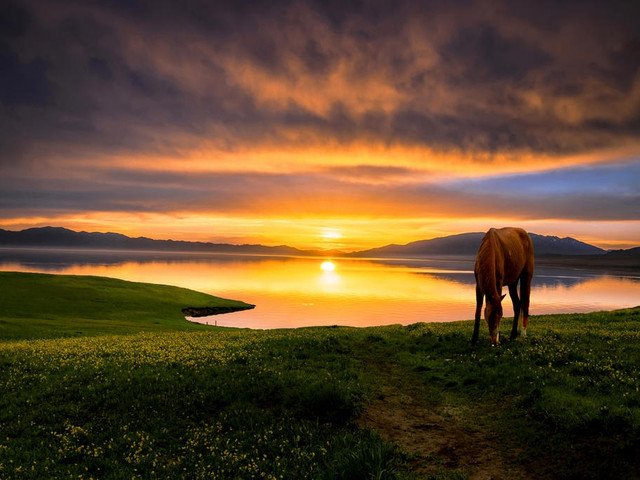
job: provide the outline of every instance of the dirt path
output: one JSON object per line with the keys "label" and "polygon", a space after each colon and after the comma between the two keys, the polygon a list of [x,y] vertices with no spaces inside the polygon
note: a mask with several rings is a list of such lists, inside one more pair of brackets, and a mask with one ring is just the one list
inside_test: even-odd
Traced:
{"label": "dirt path", "polygon": [[469,421],[473,412],[458,410],[443,410],[441,406],[429,400],[428,392],[424,385],[412,381],[391,366],[387,372],[377,372],[382,381],[379,398],[365,409],[359,420],[360,424],[378,431],[382,437],[395,443],[410,456],[412,470],[420,478],[427,478],[433,474],[439,474],[438,478],[468,478],[474,480],[482,480],[523,479],[528,477],[522,469],[515,467],[502,456],[498,439],[495,434],[486,431]]}

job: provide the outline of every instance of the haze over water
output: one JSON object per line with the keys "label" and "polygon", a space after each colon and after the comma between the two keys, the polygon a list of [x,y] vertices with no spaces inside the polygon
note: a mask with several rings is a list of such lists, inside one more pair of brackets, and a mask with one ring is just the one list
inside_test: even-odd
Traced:
{"label": "haze over water", "polygon": [[[174,285],[255,304],[256,309],[197,320],[223,326],[259,328],[283,328],[332,325],[365,326],[465,320],[473,318],[475,306],[475,283],[473,275],[473,258],[452,257],[415,260],[333,259],[320,258],[211,255],[167,255],[150,253],[82,252],[22,251],[18,253],[0,250],[0,270],[109,276],[127,280]],[[532,288],[531,314],[587,312],[636,306],[640,297],[640,277],[637,273],[617,274],[563,268],[537,267]],[[504,303],[506,317],[514,315],[508,295]]]}

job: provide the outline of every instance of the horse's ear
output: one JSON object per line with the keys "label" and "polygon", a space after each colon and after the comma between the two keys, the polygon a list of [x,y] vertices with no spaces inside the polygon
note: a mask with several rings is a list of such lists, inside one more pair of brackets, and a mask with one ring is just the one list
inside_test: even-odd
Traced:
{"label": "horse's ear", "polygon": [[501,301],[505,298],[506,294],[503,294],[501,297]]}

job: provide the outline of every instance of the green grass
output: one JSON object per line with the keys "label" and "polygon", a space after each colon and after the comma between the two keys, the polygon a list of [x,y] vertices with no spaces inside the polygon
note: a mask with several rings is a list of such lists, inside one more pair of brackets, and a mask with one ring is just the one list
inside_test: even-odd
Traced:
{"label": "green grass", "polygon": [[[357,423],[362,411],[375,404],[389,407],[389,413],[402,406],[391,398],[412,398],[406,405],[423,406],[445,419],[433,435],[446,435],[449,425],[463,425],[477,433],[504,459],[503,478],[636,478],[640,477],[640,308],[588,314],[531,317],[528,338],[490,348],[487,333],[476,348],[469,345],[473,322],[365,328],[314,328],[274,331],[253,331],[201,326],[181,321],[180,308],[192,306],[194,298],[178,289],[163,287],[165,307],[158,307],[155,287],[121,282],[129,291],[124,295],[111,280],[76,277],[30,277],[39,287],[30,290],[26,276],[13,283],[11,296],[3,289],[0,322],[0,478],[155,478],[412,479],[466,479],[477,473],[477,465],[455,463],[455,453],[410,454]],[[23,299],[61,285],[70,288],[90,284],[83,298],[56,296],[38,302],[49,311],[46,323],[35,307],[25,315]],[[122,303],[104,301],[101,309],[91,308],[90,298],[108,288],[127,303],[135,318],[122,313]],[[140,289],[147,293],[133,302],[133,291]],[[22,340],[15,340],[21,322],[25,328]],[[58,328],[66,335],[84,335],[59,339]]]}
{"label": "green grass", "polygon": [[487,343],[477,348],[470,348],[467,341],[471,328],[471,322],[444,324],[421,324],[409,326],[406,333],[396,338],[397,361],[415,376],[417,382],[423,382],[442,405],[467,409],[467,422],[483,424],[499,437],[503,449],[518,453],[510,457],[534,478],[639,478],[640,462],[637,455],[640,445],[640,308],[631,309],[587,314],[549,315],[532,318],[530,338],[506,343],[494,349]]}
{"label": "green grass", "polygon": [[243,302],[220,298],[186,289],[162,285],[137,283],[101,277],[36,274],[30,273],[0,272],[0,339],[22,339],[133,333],[143,331],[202,330],[206,328],[186,321],[181,311],[184,307],[224,307],[240,309],[251,307]]}

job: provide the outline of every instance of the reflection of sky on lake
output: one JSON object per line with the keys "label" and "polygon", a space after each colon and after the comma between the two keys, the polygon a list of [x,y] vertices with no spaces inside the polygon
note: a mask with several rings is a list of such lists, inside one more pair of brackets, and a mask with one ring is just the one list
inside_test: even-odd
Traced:
{"label": "reflection of sky on lake", "polygon": [[[332,259],[335,271],[321,266],[326,259],[310,258],[210,255],[167,255],[162,253],[114,252],[57,252],[29,251],[11,252],[0,250],[0,270],[9,270],[109,276],[128,280],[177,285],[223,297],[236,299],[255,304],[257,309],[214,317],[218,325],[247,326],[258,328],[289,327],[336,324],[359,326],[471,319],[475,308],[475,287],[472,258],[442,258],[406,261],[398,260],[380,262],[367,259]],[[531,314],[590,311],[635,306],[640,298],[640,280],[638,275],[616,276],[590,271],[562,268],[542,267],[535,273],[532,296]],[[512,315],[511,304],[507,297],[505,304],[505,316]]]}

